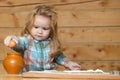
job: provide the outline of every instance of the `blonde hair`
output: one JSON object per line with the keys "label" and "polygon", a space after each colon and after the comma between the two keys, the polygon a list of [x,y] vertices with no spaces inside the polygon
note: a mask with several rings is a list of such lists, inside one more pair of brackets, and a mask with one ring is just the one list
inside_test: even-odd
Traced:
{"label": "blonde hair", "polygon": [[43,6],[38,6],[34,8],[32,12],[28,15],[28,19],[26,23],[26,25],[22,33],[21,32],[22,35],[27,34],[32,34],[30,32],[32,27],[33,27],[35,16],[36,15],[42,15],[46,17],[50,18],[51,22],[50,25],[51,29],[50,36],[49,36],[51,39],[53,44],[54,50],[52,53],[52,55],[58,51],[61,51],[61,45],[57,35],[58,35],[57,32],[58,32],[57,29],[58,25],[57,27],[57,13],[51,9],[53,8],[45,5],[41,5]]}

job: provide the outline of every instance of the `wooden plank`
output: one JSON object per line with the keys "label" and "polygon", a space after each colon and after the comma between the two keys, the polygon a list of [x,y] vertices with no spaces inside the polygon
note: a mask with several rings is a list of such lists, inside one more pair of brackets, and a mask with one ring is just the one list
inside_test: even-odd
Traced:
{"label": "wooden plank", "polygon": [[[69,43],[73,42],[84,43],[92,44],[96,43],[105,44],[113,44],[111,43],[116,44],[114,43],[119,44],[120,40],[120,27],[114,27],[116,28],[111,27],[107,28],[106,27],[100,28],[101,27],[97,28],[96,27],[90,28],[77,27],[73,28],[69,27],[70,28],[65,27],[67,28],[59,28],[59,37],[61,41],[61,42],[66,43],[71,42]],[[11,35],[15,35],[19,36],[21,31],[22,31],[22,28],[13,28],[5,27],[7,28],[2,27],[4,28],[0,28],[0,32],[3,34],[0,34],[1,38],[0,36],[0,42],[4,42],[2,41],[4,40],[6,36]]]}
{"label": "wooden plank", "polygon": [[120,79],[120,76],[119,75],[115,76],[108,74],[104,74],[104,73],[99,75],[96,71],[96,73],[91,72],[90,74],[90,72],[86,72],[85,74],[81,72],[60,72],[62,71],[50,72],[50,70],[47,74],[47,72],[39,72],[35,71],[37,72],[26,72],[22,74],[23,77],[28,78],[50,78],[65,79],[90,79],[88,80],[95,79],[103,79],[116,80]]}
{"label": "wooden plank", "polygon": [[[97,10],[91,11],[82,11],[78,10],[74,11],[75,10],[71,10],[69,11],[66,10],[62,11],[57,11],[58,13],[58,25],[59,27],[63,26],[67,27],[71,26],[75,27],[73,26],[116,26],[120,25],[120,17],[118,16],[120,16],[119,12],[120,14],[120,10],[118,11],[95,11]],[[0,20],[1,24],[0,22],[0,27],[24,27],[26,22],[26,18],[29,13],[30,12],[17,12],[15,13],[1,13],[0,16],[1,19]]]}
{"label": "wooden plank", "polygon": [[118,25],[120,25],[120,16],[119,18],[120,14],[119,15],[120,11],[104,11],[106,12],[100,11],[78,11],[80,10],[74,11],[75,10],[71,11],[73,10],[69,11],[61,11],[63,12],[59,11],[58,14],[58,22],[59,26],[110,26],[115,25],[113,26]]}
{"label": "wooden plank", "polygon": [[54,5],[56,10],[71,9],[100,9],[115,8],[120,8],[120,4],[119,6],[120,1],[118,0],[48,0],[50,1],[46,0],[34,0],[36,1],[32,0],[30,1],[26,0],[24,1],[22,0],[18,1],[14,0],[6,1],[2,0],[1,2],[0,0],[0,7],[1,5],[0,10],[0,12],[13,11],[11,12],[18,11],[27,11],[31,10],[31,8],[35,7],[35,6],[43,4]]}
{"label": "wooden plank", "polygon": [[26,22],[26,18],[28,14],[29,13],[23,13],[25,12],[21,13],[1,13],[0,16],[1,20],[0,18],[1,24],[0,22],[0,27],[24,27]]}
{"label": "wooden plank", "polygon": [[67,3],[71,3],[71,4],[59,6],[55,6],[55,9],[60,10],[95,10],[104,9],[102,10],[107,9],[115,9],[120,8],[120,4],[119,6],[120,1],[118,0],[85,0],[87,1],[83,0],[78,0],[80,1],[75,0],[76,2],[76,3],[69,0],[68,2],[67,0]]}
{"label": "wooden plank", "polygon": [[120,37],[120,28],[60,28],[59,34],[61,41],[66,42],[119,42],[120,40],[119,35]]}
{"label": "wooden plank", "polygon": [[0,5],[3,6],[12,6],[16,5],[25,4],[38,3],[43,3],[47,2],[48,3],[55,1],[56,0],[48,0],[50,1],[46,0],[48,1],[44,0],[24,0],[26,1],[22,0],[14,0],[6,1],[2,0],[4,1],[0,1]]}
{"label": "wooden plank", "polygon": [[113,45],[115,46],[111,45],[100,45],[102,46],[98,45],[85,45],[87,46],[83,45],[79,45],[79,43],[76,47],[76,45],[65,45],[63,46],[64,50],[64,53],[69,59],[74,60],[80,61],[81,60],[120,60],[120,53],[119,55],[120,51],[119,49],[120,47],[120,46],[117,46]]}

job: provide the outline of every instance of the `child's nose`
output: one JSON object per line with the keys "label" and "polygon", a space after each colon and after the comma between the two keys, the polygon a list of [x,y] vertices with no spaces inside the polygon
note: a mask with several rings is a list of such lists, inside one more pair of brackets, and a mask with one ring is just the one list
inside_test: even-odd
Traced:
{"label": "child's nose", "polygon": [[39,29],[38,32],[40,34],[43,32],[42,29]]}

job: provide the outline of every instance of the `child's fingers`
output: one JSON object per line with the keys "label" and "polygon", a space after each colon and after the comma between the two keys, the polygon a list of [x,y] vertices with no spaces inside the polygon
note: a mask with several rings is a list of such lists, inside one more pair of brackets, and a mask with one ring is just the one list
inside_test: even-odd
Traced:
{"label": "child's fingers", "polygon": [[13,37],[9,36],[5,38],[4,43],[7,47],[8,46],[10,41],[12,38]]}
{"label": "child's fingers", "polygon": [[73,69],[76,70],[80,70],[80,66],[73,66]]}
{"label": "child's fingers", "polygon": [[[14,39],[14,36],[8,36],[5,38],[4,43],[6,46],[9,46],[10,48],[11,44],[10,44],[12,40],[12,43],[14,42],[14,43],[16,43],[16,40]],[[10,46],[9,45],[10,45]]]}

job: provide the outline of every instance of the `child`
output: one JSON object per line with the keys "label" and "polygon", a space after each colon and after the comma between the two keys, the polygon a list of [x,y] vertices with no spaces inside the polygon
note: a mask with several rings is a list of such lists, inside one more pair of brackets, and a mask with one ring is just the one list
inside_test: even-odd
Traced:
{"label": "child", "polygon": [[[62,52],[61,45],[58,39],[57,32],[57,23],[56,18],[57,20],[57,15],[50,7],[43,5],[44,6],[39,6],[35,8],[29,16],[28,21],[24,30],[22,33],[23,35],[20,37],[13,36],[9,36],[5,38],[4,43],[5,45],[14,49],[16,51],[24,51],[22,52],[21,52],[23,56],[25,63],[24,71],[34,71],[49,70],[56,69],[55,63],[57,63],[72,70],[78,70],[80,69],[80,65],[67,59]],[[16,45],[14,46],[9,46],[10,42],[10,41],[14,41]]]}

